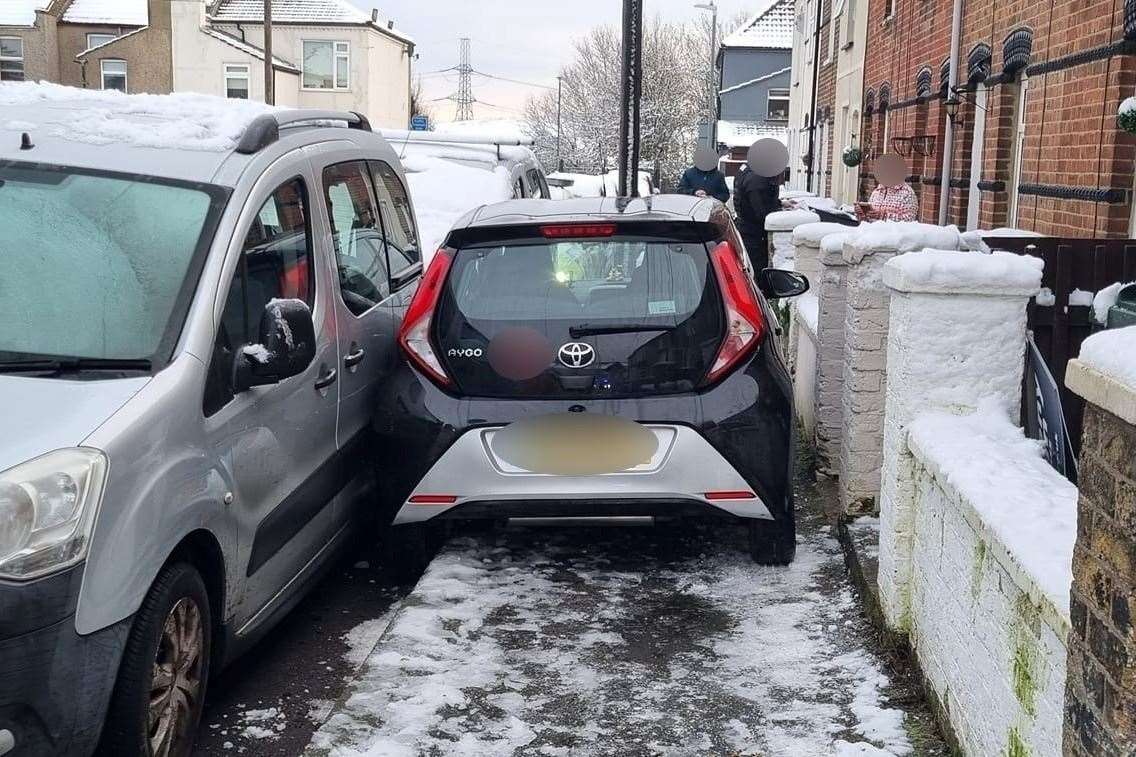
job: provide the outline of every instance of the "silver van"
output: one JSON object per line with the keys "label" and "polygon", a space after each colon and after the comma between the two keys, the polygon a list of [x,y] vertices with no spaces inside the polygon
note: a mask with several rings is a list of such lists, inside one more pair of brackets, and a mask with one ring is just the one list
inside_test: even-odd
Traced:
{"label": "silver van", "polygon": [[[215,143],[233,121],[229,111],[212,114],[199,96],[78,96],[73,104],[56,93],[44,100],[0,89],[0,399],[0,755],[186,755],[192,746],[210,673],[241,653],[297,602],[352,534],[357,508],[371,497],[371,408],[398,363],[396,328],[422,273],[416,223],[397,156],[360,114],[306,110],[251,111],[224,150]],[[177,140],[162,142],[172,117]],[[190,105],[172,116],[169,103]]]}

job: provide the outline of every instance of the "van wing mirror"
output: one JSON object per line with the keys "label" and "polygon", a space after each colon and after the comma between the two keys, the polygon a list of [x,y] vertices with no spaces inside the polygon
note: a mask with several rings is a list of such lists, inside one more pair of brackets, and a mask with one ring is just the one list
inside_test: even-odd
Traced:
{"label": "van wing mirror", "polygon": [[266,305],[260,321],[258,344],[244,346],[235,360],[234,390],[238,392],[254,386],[274,384],[303,372],[314,360],[316,343],[313,318],[309,306],[299,299],[274,299]]}
{"label": "van wing mirror", "polygon": [[768,299],[780,299],[794,297],[805,293],[810,287],[808,279],[804,276],[795,272],[781,269],[767,268],[757,273],[756,282],[758,287]]}

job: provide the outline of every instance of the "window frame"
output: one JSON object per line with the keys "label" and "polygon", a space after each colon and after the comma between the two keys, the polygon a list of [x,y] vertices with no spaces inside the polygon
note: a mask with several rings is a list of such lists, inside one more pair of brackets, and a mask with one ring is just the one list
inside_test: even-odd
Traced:
{"label": "window frame", "polygon": [[[306,39],[301,39],[301,91],[318,92],[344,92],[351,91],[351,43],[347,40],[317,39]],[[305,47],[310,44],[326,44],[331,46],[331,87],[315,87],[307,86],[304,80],[307,73],[304,67],[306,59]],[[338,63],[342,58],[346,64],[346,82],[343,86],[339,86],[338,71]],[[344,48],[341,53],[340,45]]]}
{"label": "window frame", "polygon": [[[284,187],[295,182],[299,182],[304,210],[305,241],[308,259],[308,298],[316,330],[317,344],[320,337],[320,322],[316,314],[319,303],[318,269],[321,265],[315,242],[315,228],[313,223],[311,197],[307,176],[297,173],[276,183],[258,204],[246,203],[241,214],[251,210],[251,215],[239,229],[244,230],[242,235],[233,234],[229,249],[232,255],[233,244],[237,244],[236,255],[232,270],[226,275],[222,274],[213,311],[213,328],[209,361],[201,397],[203,417],[210,418],[231,404],[237,397],[236,392],[219,405],[210,409],[206,404],[215,374],[213,364],[217,357],[217,341],[220,335],[233,286],[238,276],[247,278],[247,252],[245,248],[248,236],[267,204]],[[247,284],[242,310],[247,316]],[[241,348],[244,344],[234,347],[234,359]],[[250,324],[245,322],[246,331],[250,330]]]}
{"label": "window frame", "polygon": [[[403,194],[406,199],[418,252],[418,260],[396,271],[391,269],[390,251],[384,246],[387,262],[390,295],[394,295],[414,281],[421,273],[424,267],[424,253],[421,235],[413,209],[410,193],[405,183],[391,165],[384,160],[371,158],[366,160],[372,183],[372,190],[377,193],[381,178],[376,171],[376,165],[381,163],[389,170],[397,181]],[[387,227],[388,220],[376,193],[375,200],[385,241],[388,237]]]}
{"label": "window frame", "polygon": [[[129,82],[128,63],[125,59],[109,58],[99,60],[100,66],[100,89],[103,91],[120,91],[125,93],[129,93]],[[123,69],[120,75],[117,71],[111,74],[115,76],[121,75],[123,79],[123,88],[119,90],[116,88],[107,88],[106,83],[107,74],[106,67],[106,63],[122,63]]]}
{"label": "window frame", "polygon": [[329,236],[332,240],[332,248],[328,251],[333,258],[337,274],[339,270],[339,253],[334,244],[335,233],[332,218],[331,198],[328,193],[329,186],[327,180],[328,171],[344,166],[359,165],[362,169],[361,173],[368,183],[368,188],[377,223],[377,229],[382,239],[382,253],[386,279],[386,288],[380,290],[380,298],[364,311],[357,313],[352,310],[343,295],[343,283],[339,276],[335,276],[335,285],[340,301],[349,314],[356,319],[362,319],[372,313],[394,294],[393,279],[390,267],[390,256],[387,247],[387,235],[384,216],[376,194],[376,179],[370,165],[371,160],[364,158],[353,159],[327,164],[320,169],[320,187]]}
{"label": "window frame", "polygon": [[[770,88],[766,90],[766,114],[765,121],[770,121],[779,123],[783,122],[787,124],[789,117],[791,90],[787,88]],[[770,115],[771,111],[771,102],[775,99],[784,101],[786,114],[784,118],[775,118]],[[783,96],[774,97],[774,92],[784,92]]]}
{"label": "window frame", "polygon": [[[240,99],[251,100],[251,68],[250,64],[244,63],[222,63],[222,85],[225,99]],[[229,80],[243,78],[246,84],[246,98],[236,98],[229,95]],[[229,69],[243,69],[243,77],[239,74],[233,74]]]}
{"label": "window frame", "polygon": [[[117,39],[121,35],[105,32],[87,32],[85,35],[86,49],[89,50],[109,43]],[[104,42],[92,43],[91,37],[104,37],[108,38]]]}
{"label": "window frame", "polygon": [[15,62],[19,64],[19,79],[7,79],[3,78],[3,67],[0,65],[0,81],[27,81],[26,58],[26,48],[25,41],[22,37],[14,36],[0,36],[0,41],[4,41],[9,42],[14,41],[18,43],[19,47],[19,56],[13,56],[0,54],[0,64],[5,63],[11,63]]}

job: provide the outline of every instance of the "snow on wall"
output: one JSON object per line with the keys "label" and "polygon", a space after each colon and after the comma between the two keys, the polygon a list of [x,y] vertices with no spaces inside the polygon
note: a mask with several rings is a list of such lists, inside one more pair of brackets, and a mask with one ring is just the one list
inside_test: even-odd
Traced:
{"label": "snow on wall", "polygon": [[891,259],[884,267],[884,281],[894,288],[902,291],[1001,294],[1026,293],[1033,294],[1039,291],[1044,262],[1039,258],[1002,252],[979,255],[952,250],[937,250],[927,249],[917,254],[907,254]]}
{"label": "snow on wall", "polygon": [[765,226],[767,231],[792,231],[798,226],[820,222],[820,217],[812,211],[801,209],[776,211],[766,215]]}
{"label": "snow on wall", "polygon": [[1039,449],[1005,418],[1000,407],[985,407],[972,416],[924,415],[911,425],[909,444],[916,462],[913,495],[910,639],[920,664],[966,754],[1058,755],[1061,747],[1073,543],[1076,532],[1077,490],[1043,462]]}
{"label": "snow on wall", "polygon": [[1089,337],[1082,343],[1079,360],[1097,372],[1136,391],[1136,325],[1123,328],[1112,329],[1099,332]]}

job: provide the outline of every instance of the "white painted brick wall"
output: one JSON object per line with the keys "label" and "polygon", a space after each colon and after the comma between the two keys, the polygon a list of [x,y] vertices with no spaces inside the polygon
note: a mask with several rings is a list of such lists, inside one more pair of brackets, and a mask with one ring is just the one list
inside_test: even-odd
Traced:
{"label": "white painted brick wall", "polygon": [[922,465],[916,465],[913,486],[917,515],[913,520],[910,639],[924,673],[947,713],[965,754],[977,757],[1026,754],[1036,757],[1060,755],[1066,666],[1066,640],[1069,623],[1013,563],[1013,559],[973,509]]}
{"label": "white painted brick wall", "polygon": [[[848,235],[833,235],[822,242],[820,279],[817,284],[819,303],[817,346],[818,355],[814,417],[816,425],[815,435],[818,473],[830,476],[838,475],[843,413],[844,335],[847,300],[847,267],[842,255],[842,241]],[[832,241],[841,243],[838,248]]]}

